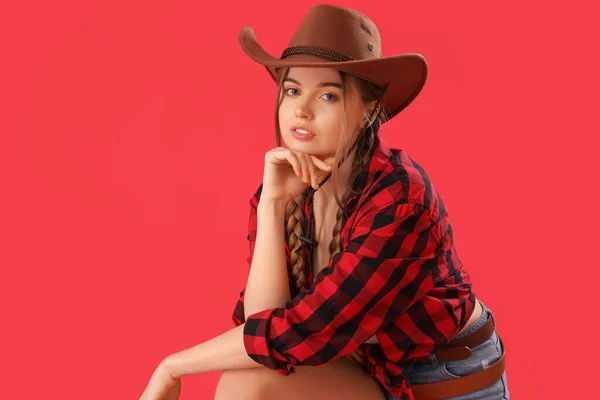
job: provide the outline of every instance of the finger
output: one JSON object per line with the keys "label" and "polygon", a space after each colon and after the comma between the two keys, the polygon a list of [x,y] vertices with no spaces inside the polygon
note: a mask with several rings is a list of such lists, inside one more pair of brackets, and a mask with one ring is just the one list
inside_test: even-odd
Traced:
{"label": "finger", "polygon": [[359,356],[360,358],[360,362],[363,363],[366,361],[366,356],[364,352],[364,351],[361,350]]}
{"label": "finger", "polygon": [[333,167],[327,164],[323,161],[313,156],[313,160],[315,161],[315,165],[321,167],[318,172],[318,176],[317,178],[319,187],[322,186],[327,177],[331,175],[333,168]]}
{"label": "finger", "polygon": [[270,151],[265,154],[265,162],[270,162],[275,164],[280,165],[290,164],[289,156],[290,150],[281,148],[277,148]]}
{"label": "finger", "polygon": [[313,155],[311,155],[311,159],[316,167],[317,167],[323,170],[324,171],[330,172],[332,168],[332,166],[321,160],[317,157]]}
{"label": "finger", "polygon": [[351,353],[350,355],[350,359],[357,364],[361,365],[362,363],[360,359],[355,353]]}
{"label": "finger", "polygon": [[295,154],[291,151],[289,151],[286,158],[293,168],[295,173],[297,176],[301,176],[301,167],[300,163],[296,154]]}
{"label": "finger", "polygon": [[316,168],[311,158],[308,154],[305,154],[305,156],[309,170],[310,174],[311,184],[313,188],[313,189],[318,190],[317,172]]}
{"label": "finger", "polygon": [[301,152],[300,154],[296,154],[298,159],[301,166],[301,170],[302,174],[301,173],[302,181],[305,183],[310,183],[310,180],[308,167],[306,159],[303,156]]}

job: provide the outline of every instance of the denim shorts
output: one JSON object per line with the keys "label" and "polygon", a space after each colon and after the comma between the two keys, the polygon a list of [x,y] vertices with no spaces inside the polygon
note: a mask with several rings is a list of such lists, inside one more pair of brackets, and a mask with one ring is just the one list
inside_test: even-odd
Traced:
{"label": "denim shorts", "polygon": [[[431,363],[421,363],[409,364],[401,366],[404,373],[410,383],[417,384],[430,383],[452,379],[471,374],[484,369],[498,360],[501,355],[501,345],[495,330],[487,341],[472,349],[471,357],[464,360],[438,362],[434,354],[429,355]],[[455,397],[447,398],[447,400],[510,400],[506,375],[506,370],[500,379],[493,384],[479,391]],[[476,330],[484,324],[490,316],[493,320],[492,312],[479,300],[483,310],[482,316],[467,330],[456,336],[453,340],[464,336]],[[380,384],[387,400],[397,400],[399,399],[390,393]]]}

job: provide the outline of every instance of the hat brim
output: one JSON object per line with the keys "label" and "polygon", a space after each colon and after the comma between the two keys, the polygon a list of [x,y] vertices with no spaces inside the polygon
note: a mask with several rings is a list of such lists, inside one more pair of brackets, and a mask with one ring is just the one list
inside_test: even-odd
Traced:
{"label": "hat brim", "polygon": [[366,60],[358,60],[339,62],[327,61],[311,55],[295,55],[282,59],[271,55],[260,45],[251,27],[244,26],[239,33],[239,41],[243,50],[250,58],[266,67],[273,80],[276,80],[277,68],[288,67],[327,67],[350,73],[374,82],[382,86],[389,85],[381,101],[382,106],[389,120],[409,105],[421,91],[427,79],[428,73],[428,65],[425,59],[421,54],[413,53],[406,53]]}

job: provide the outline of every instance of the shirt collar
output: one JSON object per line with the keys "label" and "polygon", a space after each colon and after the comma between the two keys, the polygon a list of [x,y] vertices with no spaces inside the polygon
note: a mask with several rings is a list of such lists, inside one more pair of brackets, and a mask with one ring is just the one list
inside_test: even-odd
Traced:
{"label": "shirt collar", "polygon": [[351,215],[362,193],[365,191],[379,178],[386,168],[389,168],[390,164],[391,150],[383,140],[377,134],[375,147],[368,168],[360,173],[353,182],[354,189],[360,193],[358,195],[354,194],[349,197],[346,204],[347,210],[347,217]]}

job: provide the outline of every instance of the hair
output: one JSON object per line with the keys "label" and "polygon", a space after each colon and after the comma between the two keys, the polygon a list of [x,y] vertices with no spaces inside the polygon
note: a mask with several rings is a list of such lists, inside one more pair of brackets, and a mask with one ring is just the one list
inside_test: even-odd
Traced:
{"label": "hair", "polygon": [[[335,200],[339,207],[329,246],[330,257],[342,250],[340,236],[346,211],[345,204],[351,195],[362,195],[362,190],[357,191],[352,184],[361,172],[367,169],[377,141],[377,135],[382,124],[388,118],[379,103],[383,90],[380,85],[357,76],[337,70],[341,74],[342,86],[342,105],[344,109],[343,130],[335,155],[335,161],[331,174],[334,187],[338,188],[337,183],[339,171],[338,165],[340,161],[356,141],[356,147],[352,150],[353,158],[348,187],[340,200],[336,189],[334,192]],[[287,204],[286,210],[288,245],[290,253],[290,268],[295,284],[296,292],[293,297],[309,287],[312,282],[308,282],[308,268],[310,264],[305,246],[299,238],[305,234],[306,219],[304,212],[304,206],[306,199],[306,190]],[[379,109],[370,126],[368,110],[362,109],[367,122],[364,127],[354,137],[348,132],[346,99],[352,89],[360,95],[363,103],[378,101],[375,105]],[[278,69],[276,82],[278,87],[275,111],[276,145],[281,147],[281,135],[279,123],[279,108],[283,99],[283,84],[289,73],[289,67]]]}

